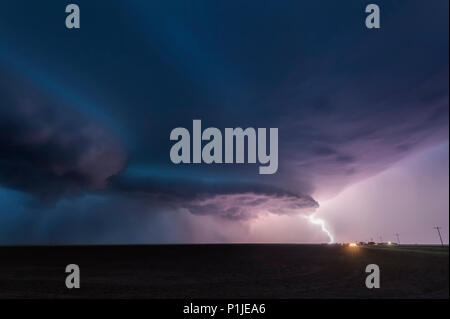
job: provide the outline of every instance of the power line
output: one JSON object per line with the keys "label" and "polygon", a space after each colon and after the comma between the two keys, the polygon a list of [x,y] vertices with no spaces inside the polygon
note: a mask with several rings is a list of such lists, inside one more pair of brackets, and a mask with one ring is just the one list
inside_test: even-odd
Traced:
{"label": "power line", "polygon": [[400,244],[400,240],[399,235],[398,233],[395,233],[395,236],[397,237],[397,241],[399,245]]}
{"label": "power line", "polygon": [[438,233],[441,243],[442,246],[444,246],[440,231],[441,227],[437,226],[433,228],[436,229]]}

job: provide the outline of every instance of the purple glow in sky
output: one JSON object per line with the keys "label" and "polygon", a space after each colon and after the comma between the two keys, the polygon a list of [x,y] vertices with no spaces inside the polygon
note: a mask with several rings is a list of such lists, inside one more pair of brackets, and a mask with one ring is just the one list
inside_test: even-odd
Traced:
{"label": "purple glow in sky", "polygon": [[444,242],[448,244],[449,204],[449,145],[447,141],[428,148],[401,161],[377,175],[350,186],[334,198],[321,203],[321,207],[317,211],[317,215],[325,219],[338,241],[367,241],[371,238],[379,242],[380,235],[384,241],[397,242],[395,233],[399,233],[401,242],[414,244],[419,243],[440,244],[438,234],[433,227],[440,226],[443,230],[442,234]]}
{"label": "purple glow in sky", "polygon": [[[404,160],[398,162],[386,170],[378,174],[348,187],[331,199],[324,201],[314,214],[317,219],[323,220],[327,229],[329,229],[336,242],[361,241],[379,240],[397,242],[395,233],[399,233],[401,242],[412,244],[419,243],[440,244],[439,238],[434,226],[441,226],[444,243],[448,244],[449,202],[448,194],[449,190],[449,146],[448,141],[425,149]],[[326,233],[320,231],[322,225],[313,223],[301,216],[278,216],[267,213],[254,220],[249,222],[249,226],[239,234],[230,232],[229,236],[237,242],[290,242],[297,243],[328,242],[329,238]]]}

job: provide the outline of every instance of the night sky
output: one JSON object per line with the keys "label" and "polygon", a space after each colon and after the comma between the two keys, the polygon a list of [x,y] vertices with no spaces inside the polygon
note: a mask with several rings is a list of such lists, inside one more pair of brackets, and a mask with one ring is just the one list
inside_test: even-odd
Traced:
{"label": "night sky", "polygon": [[[434,226],[441,226],[444,239],[448,243],[449,203],[449,4],[447,0],[419,1],[372,1],[381,7],[381,29],[368,29],[364,26],[366,1],[131,1],[73,1],[81,8],[81,28],[69,30],[64,25],[66,1],[22,1],[0,0],[0,244],[69,244],[231,242],[320,242],[379,239],[395,241],[397,231],[405,243],[439,243]],[[259,175],[256,164],[173,164],[169,159],[171,129],[182,126],[192,131],[192,121],[200,118],[203,127],[279,128],[279,168],[275,175]]]}

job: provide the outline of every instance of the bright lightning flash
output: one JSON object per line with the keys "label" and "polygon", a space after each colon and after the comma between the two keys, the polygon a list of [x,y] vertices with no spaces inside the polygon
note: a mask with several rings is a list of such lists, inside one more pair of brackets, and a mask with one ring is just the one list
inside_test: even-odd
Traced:
{"label": "bright lightning flash", "polygon": [[314,214],[310,214],[312,215],[307,216],[307,218],[312,224],[319,225],[321,226],[321,230],[329,237],[329,241],[328,243],[330,244],[334,242],[334,239],[332,235],[326,227],[325,224],[324,220],[315,217]]}

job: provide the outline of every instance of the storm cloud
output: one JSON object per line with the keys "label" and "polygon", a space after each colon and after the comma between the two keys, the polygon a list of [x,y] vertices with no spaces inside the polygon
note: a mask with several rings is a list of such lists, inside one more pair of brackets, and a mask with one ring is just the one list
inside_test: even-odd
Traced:
{"label": "storm cloud", "polygon": [[[309,214],[318,208],[321,202],[332,198],[354,184],[380,173],[412,155],[448,139],[448,0],[436,0],[426,5],[421,1],[379,1],[383,14],[381,30],[368,30],[363,26],[365,1],[340,2],[332,1],[274,1],[224,2],[172,3],[145,1],[102,3],[81,0],[77,3],[85,14],[82,29],[69,31],[54,26],[61,24],[61,13],[50,4],[30,3],[26,13],[20,1],[8,5],[8,9],[0,11],[0,187],[20,192],[20,202],[6,201],[3,211],[15,211],[23,204],[35,217],[24,218],[29,223],[23,228],[3,215],[4,225],[33,232],[33,225],[40,225],[36,236],[22,239],[33,241],[40,236],[49,240],[70,236],[59,230],[65,223],[81,225],[65,242],[85,238],[95,243],[97,227],[101,240],[126,242],[145,241],[146,225],[163,220],[168,232],[179,232],[187,215],[194,220],[220,220],[213,228],[219,232],[220,225],[247,223],[267,214],[286,217]],[[254,166],[246,164],[173,164],[169,157],[171,130],[176,127],[190,128],[194,119],[201,119],[204,127],[277,127],[279,132],[279,162],[277,174],[260,176]],[[161,238],[175,239],[154,227],[152,241]],[[120,219],[127,219],[126,230],[120,229]],[[105,114],[117,124],[112,126]],[[45,205],[26,206],[31,202]],[[85,225],[90,232],[83,235]],[[172,224],[164,216],[171,216]],[[136,223],[139,218],[147,223]]]}
{"label": "storm cloud", "polygon": [[154,176],[141,177],[121,175],[109,179],[109,190],[136,200],[146,202],[150,204],[177,210],[184,210],[196,215],[211,215],[230,220],[245,220],[258,217],[258,215],[266,213],[281,214],[295,214],[311,212],[318,207],[318,203],[310,196],[297,193],[293,193],[268,185],[240,181],[230,181],[204,180],[184,178],[159,178]]}
{"label": "storm cloud", "polygon": [[107,178],[121,170],[125,164],[125,152],[121,144],[112,133],[91,119],[68,107],[66,102],[51,98],[23,81],[19,81],[3,72],[0,75],[0,183],[7,187],[33,194],[44,200],[54,199],[66,195],[73,195],[103,187]]}

